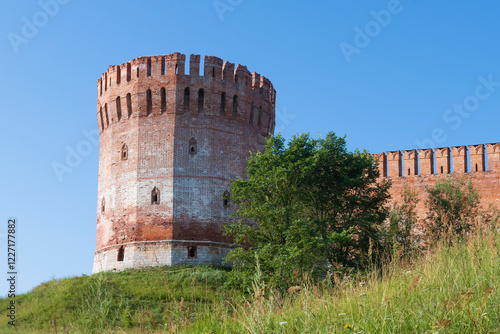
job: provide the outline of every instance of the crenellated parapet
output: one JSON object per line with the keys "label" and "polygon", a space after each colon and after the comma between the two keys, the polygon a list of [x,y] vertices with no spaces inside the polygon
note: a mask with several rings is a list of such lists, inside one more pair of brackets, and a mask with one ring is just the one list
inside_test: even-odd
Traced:
{"label": "crenellated parapet", "polygon": [[418,162],[417,151],[415,150],[404,150],[403,153],[403,161],[406,173],[406,175],[418,175]]}
{"label": "crenellated parapet", "polygon": [[496,170],[500,171],[500,143],[496,143],[492,144],[486,144],[488,159],[488,165],[490,170]]}
{"label": "crenellated parapet", "polygon": [[[432,149],[421,149],[419,150],[418,151],[418,157],[420,160],[420,175],[429,175],[434,173],[434,153]],[[418,165],[417,156],[415,160],[417,165]],[[415,174],[412,175],[416,175],[416,172]]]}
{"label": "crenellated parapet", "polygon": [[469,151],[471,167],[471,171],[477,172],[481,172],[486,170],[485,161],[485,152],[484,145],[469,145]]}
{"label": "crenellated parapet", "polygon": [[203,68],[200,68],[200,55],[189,55],[189,69],[186,69],[186,55],[179,53],[174,54],[139,57],[123,64],[110,66],[97,82],[98,99],[97,118],[101,133],[114,124],[142,117],[160,117],[165,114],[190,113],[196,116],[221,117],[232,121],[248,123],[258,132],[266,136],[274,130],[275,122],[275,108],[276,92],[270,80],[256,72],[250,73],[245,66],[228,62],[214,56],[205,56]]}
{"label": "crenellated parapet", "polygon": [[[373,160],[379,171],[380,178],[389,178],[391,186],[388,191],[390,196],[390,205],[403,204],[406,199],[406,189],[410,189],[415,195],[416,203],[414,209],[417,221],[415,226],[417,234],[425,234],[424,222],[428,218],[429,210],[429,189],[435,186],[436,182],[444,177],[465,179],[472,185],[479,196],[482,210],[489,210],[493,207],[500,208],[500,143],[493,143],[489,144],[467,145],[427,149],[392,151],[385,153],[373,154]],[[387,159],[383,158],[387,155]]]}
{"label": "crenellated parapet", "polygon": [[374,160],[378,161],[378,168],[381,177],[405,177],[412,176],[442,174],[457,173],[469,173],[495,171],[500,171],[500,143],[493,143],[491,144],[484,144],[464,146],[444,147],[445,148],[393,151],[389,151],[386,153],[373,154]]}
{"label": "crenellated parapet", "polygon": [[436,167],[435,174],[446,174],[451,173],[451,151],[449,147],[445,147],[443,148],[436,148],[435,151]]}
{"label": "crenellated parapet", "polygon": [[465,146],[454,146],[456,147],[451,147],[453,163],[452,161],[452,168],[454,173],[467,173],[468,171],[468,160],[467,158],[468,154],[467,147]]}
{"label": "crenellated parapet", "polygon": [[382,152],[383,153],[373,154],[372,153],[375,162],[376,160],[378,163],[378,169],[380,177],[387,177],[388,174],[387,169],[387,157],[386,153]]}
{"label": "crenellated parapet", "polygon": [[388,153],[387,151],[388,165],[388,176],[395,177],[403,176],[402,175],[402,155],[400,151],[389,151]]}

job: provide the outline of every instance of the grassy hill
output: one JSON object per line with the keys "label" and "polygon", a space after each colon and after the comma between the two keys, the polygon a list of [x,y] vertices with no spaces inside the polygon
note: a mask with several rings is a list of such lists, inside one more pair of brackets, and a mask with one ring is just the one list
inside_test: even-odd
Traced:
{"label": "grassy hill", "polygon": [[[361,276],[335,277],[335,285],[292,287],[286,295],[275,294],[257,283],[253,292],[246,294],[220,289],[227,274],[225,270],[206,267],[159,268],[93,275],[49,281],[37,287],[33,291],[18,297],[18,333],[55,333],[55,322],[59,333],[340,333],[498,333],[500,326],[500,264],[499,259],[500,239],[497,231],[476,235],[467,242],[458,243],[450,247],[441,245],[409,266],[389,262],[381,272]],[[10,333],[4,316],[0,326],[0,333]],[[4,299],[0,301],[0,308],[5,310],[9,301]]]}
{"label": "grassy hill", "polygon": [[[28,293],[17,297],[18,311],[17,310],[18,328],[21,333],[55,333],[55,323],[59,333],[105,333],[107,328],[122,329],[135,334],[142,327],[143,332],[156,328],[165,328],[165,323],[176,322],[176,314],[184,308],[189,308],[194,312],[207,303],[211,303],[217,298],[220,284],[225,282],[226,270],[207,267],[179,267],[171,268],[165,267],[140,270],[131,270],[117,273],[111,272],[88,276],[75,277],[45,282]],[[8,333],[9,327],[4,320],[0,325],[0,333]],[[9,300],[3,299],[0,303],[0,308],[6,309]]]}

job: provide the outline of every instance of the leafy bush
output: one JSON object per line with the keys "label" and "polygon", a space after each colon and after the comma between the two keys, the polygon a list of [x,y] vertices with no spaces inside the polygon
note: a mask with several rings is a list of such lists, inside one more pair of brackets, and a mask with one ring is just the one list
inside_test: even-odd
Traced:
{"label": "leafy bush", "polygon": [[411,256],[416,251],[419,249],[419,236],[416,235],[415,231],[417,227],[418,219],[416,211],[416,207],[419,201],[417,191],[412,189],[407,183],[405,183],[401,194],[401,203],[395,202],[389,216],[388,223],[386,229],[386,249],[390,250],[394,250],[400,261],[405,257]]}
{"label": "leafy bush", "polygon": [[307,134],[292,137],[286,148],[284,139],[279,135],[269,138],[264,153],[254,153],[248,161],[247,178],[235,180],[231,186],[230,201],[238,206],[236,216],[240,219],[226,227],[226,235],[234,237],[235,243],[246,246],[231,251],[227,259],[235,265],[229,276],[229,283],[249,288],[255,276],[257,261],[261,267],[263,281],[274,287],[282,290],[299,283],[307,272],[316,278],[346,267],[361,267],[369,263],[369,252],[379,248],[380,226],[387,216],[386,203],[389,197],[388,190],[390,184],[386,181],[378,182],[378,169],[373,167],[373,158],[368,152],[347,151],[345,139],[328,132],[326,138],[313,139]]}
{"label": "leafy bush", "polygon": [[424,225],[428,239],[432,243],[444,237],[450,240],[452,236],[457,237],[463,236],[470,231],[480,213],[480,197],[476,189],[474,189],[472,182],[464,177],[458,178],[450,176],[436,181],[434,186],[427,189],[428,197],[426,203],[428,210],[428,214]]}

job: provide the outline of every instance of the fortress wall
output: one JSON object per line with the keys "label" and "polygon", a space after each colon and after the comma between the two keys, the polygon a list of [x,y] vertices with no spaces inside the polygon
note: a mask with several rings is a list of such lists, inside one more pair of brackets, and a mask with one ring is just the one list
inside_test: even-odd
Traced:
{"label": "fortress wall", "polygon": [[459,177],[463,176],[470,180],[481,196],[481,205],[485,210],[491,205],[495,205],[500,209],[500,143],[493,144],[462,146],[422,150],[394,151],[383,153],[373,154],[374,160],[378,162],[378,167],[381,178],[388,178],[392,183],[390,190],[392,201],[402,203],[402,194],[405,183],[417,192],[419,200],[417,207],[417,213],[420,221],[426,218],[427,212],[425,202],[427,198],[426,188],[433,186],[437,180],[450,176]]}

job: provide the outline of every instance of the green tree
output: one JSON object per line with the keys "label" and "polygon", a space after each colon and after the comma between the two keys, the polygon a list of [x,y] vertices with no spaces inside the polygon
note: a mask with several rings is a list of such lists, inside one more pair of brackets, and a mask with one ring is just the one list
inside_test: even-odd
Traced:
{"label": "green tree", "polygon": [[417,224],[418,220],[416,209],[419,200],[417,191],[412,189],[405,181],[401,194],[401,200],[394,203],[389,215],[387,224],[385,225],[384,249],[386,255],[390,254],[402,264],[403,259],[414,254],[419,250],[419,239],[415,232],[415,228]]}
{"label": "green tree", "polygon": [[428,209],[428,215],[425,221],[425,225],[426,233],[431,241],[436,241],[440,239],[444,236],[462,236],[470,230],[480,213],[479,205],[480,203],[480,197],[477,191],[473,186],[472,182],[464,177],[458,178],[452,176],[436,181],[434,186],[427,189],[428,197],[426,202]]}
{"label": "green tree", "polygon": [[416,207],[419,201],[417,191],[412,189],[407,183],[404,183],[403,189],[401,193],[401,203],[394,203],[393,208],[389,215],[389,228],[388,233],[391,243],[398,243],[403,252],[410,250],[416,247],[416,243],[414,229],[416,226],[418,219],[416,211]]}
{"label": "green tree", "polygon": [[237,247],[226,257],[233,265],[230,282],[248,286],[252,281],[257,263],[263,281],[281,289],[297,284],[305,273],[312,273],[314,278],[330,268],[355,267],[367,264],[368,253],[377,247],[380,239],[380,226],[387,216],[387,206],[389,182],[378,179],[378,168],[374,168],[372,156],[366,151],[348,152],[344,138],[336,137],[334,133],[328,133],[326,138],[313,139],[307,134],[294,136],[285,148],[285,140],[279,135],[269,138],[264,152],[252,154],[247,163],[247,179],[236,179],[231,186],[231,203],[237,205],[236,221],[226,227],[226,235],[233,237],[235,243],[246,247]]}

